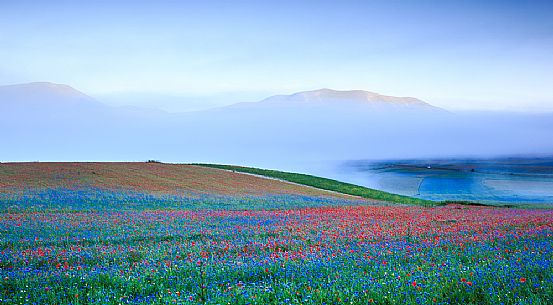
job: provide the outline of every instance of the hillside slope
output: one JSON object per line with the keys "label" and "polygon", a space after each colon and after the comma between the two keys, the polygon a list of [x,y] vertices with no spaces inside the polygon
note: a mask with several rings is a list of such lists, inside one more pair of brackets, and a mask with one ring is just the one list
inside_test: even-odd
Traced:
{"label": "hillside slope", "polygon": [[29,163],[0,163],[0,192],[7,192],[15,190],[38,189],[75,188],[123,189],[144,192],[163,194],[180,194],[184,193],[226,195],[241,195],[288,194],[327,197],[351,198],[351,197],[309,187],[235,172],[224,171],[217,169],[191,165],[136,162],[109,163],[103,162],[33,162]]}

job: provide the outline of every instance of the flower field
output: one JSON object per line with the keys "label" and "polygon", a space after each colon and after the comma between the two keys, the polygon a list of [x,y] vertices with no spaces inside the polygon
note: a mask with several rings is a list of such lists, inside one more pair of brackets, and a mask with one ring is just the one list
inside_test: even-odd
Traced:
{"label": "flower field", "polygon": [[[133,303],[156,304],[506,304],[551,304],[553,297],[553,210],[507,209],[450,205],[430,208],[411,206],[371,206],[351,201],[288,195],[240,198],[236,197],[197,197],[188,201],[174,197],[163,198],[96,191],[85,193],[73,190],[40,192],[25,196],[6,195],[0,198],[0,302],[19,304],[124,304]],[[258,208],[243,209],[247,205]]]}
{"label": "flower field", "polygon": [[321,190],[270,179],[204,167],[182,164],[176,164],[133,162],[32,162],[28,163],[0,163],[0,193],[18,191],[57,189],[82,189],[121,190],[163,195],[172,194],[181,194],[228,195],[241,197],[251,195],[282,194],[306,195],[316,197],[345,197],[341,195]]}

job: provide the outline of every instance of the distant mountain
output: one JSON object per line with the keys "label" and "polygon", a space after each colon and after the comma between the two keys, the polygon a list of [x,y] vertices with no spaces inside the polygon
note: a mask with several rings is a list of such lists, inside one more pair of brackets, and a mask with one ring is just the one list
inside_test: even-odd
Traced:
{"label": "distant mountain", "polygon": [[100,111],[108,108],[91,97],[69,86],[61,84],[56,84],[48,82],[34,82],[32,83],[3,86],[0,86],[0,110],[4,113],[12,113],[27,114],[38,113],[44,115],[62,115],[80,113],[87,113],[91,111]]}
{"label": "distant mountain", "polygon": [[410,97],[400,97],[388,96],[368,91],[358,90],[341,91],[323,88],[318,90],[300,92],[289,95],[278,95],[270,97],[259,102],[249,103],[241,103],[230,106],[230,108],[242,109],[245,108],[269,108],[276,107],[280,108],[299,107],[308,107],[312,108],[323,107],[327,107],[347,109],[349,108],[379,110],[443,110],[416,98]]}
{"label": "distant mountain", "polygon": [[294,162],[301,164],[315,160],[376,159],[463,156],[477,155],[481,156],[553,153],[553,143],[550,139],[553,129],[551,115],[492,113],[451,113],[412,97],[393,97],[361,90],[343,91],[324,89],[274,96],[255,103],[243,103],[211,110],[181,113],[170,113],[133,108],[110,107],[69,86],[49,83],[32,83],[0,87],[0,137],[2,141],[0,160],[144,160],[151,159],[180,162],[231,163],[294,170],[294,167],[280,167]]}
{"label": "distant mountain", "polygon": [[55,96],[59,98],[75,98],[85,100],[92,100],[92,98],[85,94],[75,89],[70,86],[63,84],[59,84],[48,82],[33,82],[31,83],[10,85],[0,86],[0,92],[3,94],[16,94],[28,97],[44,97],[47,95]]}
{"label": "distant mountain", "polygon": [[11,120],[15,120],[19,122],[32,121],[34,122],[67,120],[79,123],[84,121],[93,122],[105,122],[106,120],[117,121],[122,117],[144,118],[153,117],[159,117],[167,114],[159,109],[147,109],[131,106],[112,107],[98,101],[92,97],[68,85],[48,82],[33,82],[31,83],[0,86],[0,119]]}

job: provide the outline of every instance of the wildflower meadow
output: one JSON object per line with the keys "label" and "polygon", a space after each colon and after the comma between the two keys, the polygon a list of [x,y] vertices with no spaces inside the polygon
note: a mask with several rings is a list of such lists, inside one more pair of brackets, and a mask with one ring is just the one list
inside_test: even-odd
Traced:
{"label": "wildflower meadow", "polygon": [[0,195],[0,302],[10,304],[551,304],[553,297],[553,211],[452,205],[433,207],[368,205],[360,201],[287,195],[271,195],[252,197],[198,196],[192,199],[176,196],[158,196],[100,190],[84,191],[62,190]]}

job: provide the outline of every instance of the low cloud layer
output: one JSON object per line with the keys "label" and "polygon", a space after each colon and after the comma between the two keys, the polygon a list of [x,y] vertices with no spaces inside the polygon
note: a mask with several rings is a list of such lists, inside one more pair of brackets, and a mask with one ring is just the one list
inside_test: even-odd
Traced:
{"label": "low cloud layer", "polygon": [[429,107],[392,107],[379,105],[368,107],[361,104],[336,103],[278,104],[256,103],[243,107],[229,107],[206,111],[175,114],[109,107],[81,98],[64,100],[61,104],[59,96],[29,97],[5,96],[1,96],[0,133],[2,140],[1,161],[97,160],[102,161],[120,160],[139,161],[154,159],[170,162],[214,162],[277,167],[304,162],[331,160],[485,156],[533,154],[553,154],[553,114],[483,113],[452,113]]}

